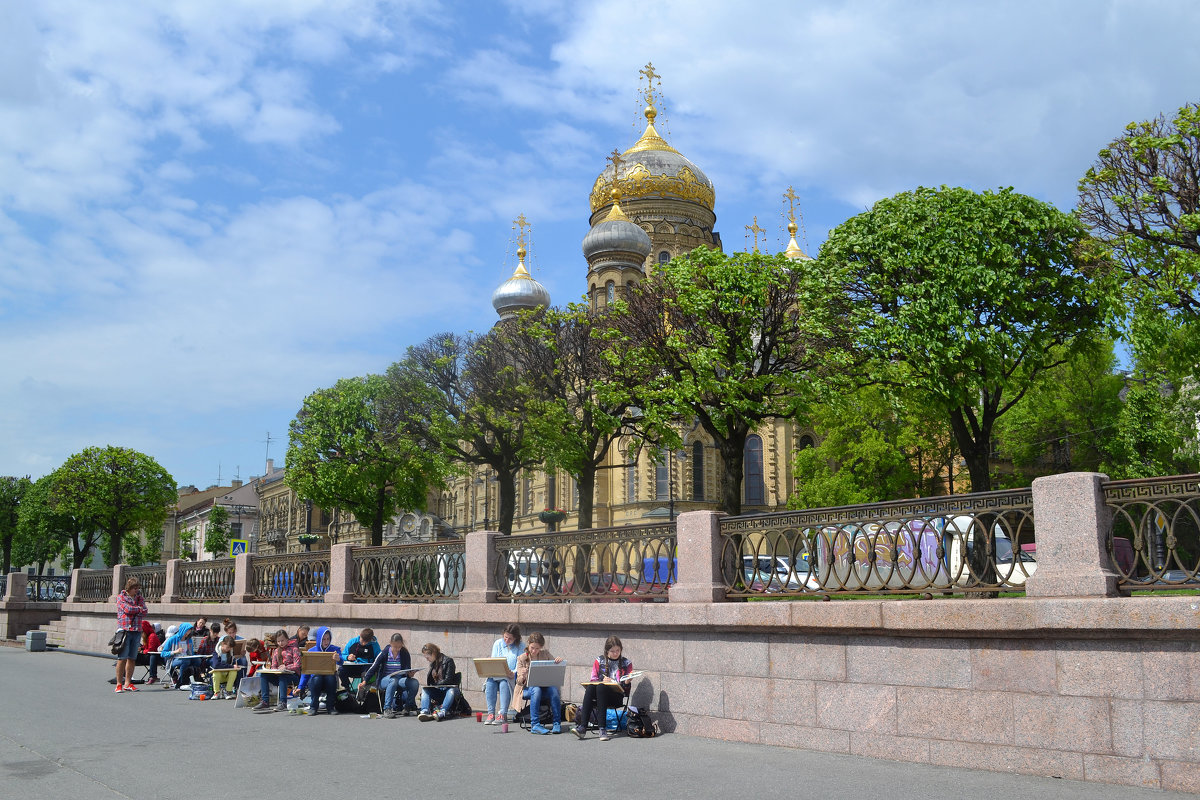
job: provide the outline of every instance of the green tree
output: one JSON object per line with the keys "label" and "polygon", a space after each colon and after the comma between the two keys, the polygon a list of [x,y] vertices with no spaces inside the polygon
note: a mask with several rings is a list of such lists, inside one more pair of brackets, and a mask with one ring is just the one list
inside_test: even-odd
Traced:
{"label": "green tree", "polygon": [[110,566],[120,563],[124,543],[140,530],[161,527],[170,507],[177,501],[176,484],[171,475],[151,457],[129,448],[109,446],[88,448],[70,457],[56,472],[52,501],[56,513],[72,517],[82,523],[85,530],[94,528],[101,533],[107,562]]}
{"label": "green tree", "polygon": [[949,419],[951,430],[968,469],[974,492],[992,488],[989,459],[995,422],[1017,404],[1040,374],[1057,367],[1104,330],[1113,312],[1113,297],[1104,285],[1093,283],[1089,272],[1098,259],[1097,249],[1080,222],[1050,205],[1007,189],[981,193],[946,187],[939,189],[921,188],[886,199],[836,228],[820,251],[819,263],[836,277],[854,309],[857,346],[867,360],[866,372],[872,380],[915,392]]}
{"label": "green tree", "polygon": [[657,265],[655,274],[629,292],[624,300],[615,304],[606,358],[627,386],[636,386],[645,429],[660,431],[666,446],[675,445],[671,432],[679,420],[695,418],[713,440],[722,459],[721,509],[734,516],[741,511],[744,449],[747,436],[762,422],[775,417],[794,418],[807,407],[817,375],[838,369],[846,347],[836,323],[845,317],[841,296],[830,291],[814,261],[791,262],[781,254],[738,253],[731,255],[701,247],[666,264]]}
{"label": "green tree", "polygon": [[207,520],[205,532],[204,548],[216,557],[227,554],[231,537],[228,511],[222,506],[214,501]]}
{"label": "green tree", "polygon": [[1010,486],[1027,486],[1034,477],[1066,471],[1096,471],[1100,469],[1115,433],[1122,406],[1120,395],[1125,380],[1115,372],[1116,360],[1112,340],[1100,340],[1074,354],[1055,370],[1042,373],[1031,384],[1025,395],[996,425],[995,436],[1000,454],[1010,459],[1017,471],[999,480]]}
{"label": "green tree", "polygon": [[357,520],[371,531],[371,545],[381,546],[384,526],[401,509],[424,509],[430,487],[443,479],[448,468],[438,452],[421,446],[418,441],[405,435],[393,406],[384,400],[390,389],[385,377],[377,375],[339,380],[335,386],[312,393],[290,425],[286,480],[299,496],[325,508],[340,508],[353,513]]}
{"label": "green tree", "polygon": [[637,422],[633,391],[617,378],[610,363],[603,357],[605,318],[580,305],[571,305],[566,310],[546,309],[522,316],[510,330],[522,359],[534,373],[545,376],[545,391],[531,397],[528,416],[532,427],[531,431],[545,453],[547,469],[561,469],[576,479],[579,491],[578,529],[592,528],[596,476],[617,437],[634,428]]}
{"label": "green tree", "polygon": [[1176,375],[1193,373],[1200,348],[1200,104],[1192,103],[1180,108],[1173,120],[1162,115],[1152,120],[1130,123],[1123,134],[1099,152],[1097,160],[1080,180],[1078,216],[1110,246],[1124,272],[1125,295],[1131,323],[1127,336],[1139,361],[1162,358]]}
{"label": "green tree", "polygon": [[28,477],[0,476],[0,547],[2,547],[2,556],[3,568],[0,574],[7,574],[12,565],[13,543],[17,535],[20,506],[32,483]]}
{"label": "green tree", "polygon": [[55,487],[58,475],[57,470],[34,482],[26,494],[20,510],[17,541],[14,547],[14,554],[25,563],[49,562],[62,555],[70,555],[73,569],[80,569],[87,563],[101,539],[101,532],[89,523],[56,510]]}
{"label": "green tree", "polygon": [[1109,443],[1107,457],[1101,469],[1115,479],[1150,477],[1194,471],[1197,466],[1196,458],[1188,457],[1187,440],[1195,438],[1196,409],[1160,378],[1150,380],[1131,380],[1117,418],[1115,434]]}
{"label": "green tree", "polygon": [[794,476],[798,487],[788,500],[790,508],[810,508],[859,504],[935,494],[943,487],[939,479],[956,453],[945,416],[930,414],[927,405],[877,385],[825,393],[806,420],[823,436],[816,446],[797,451],[794,457]]}
{"label": "green tree", "polygon": [[504,325],[485,335],[458,336],[449,332],[432,336],[420,345],[409,348],[405,359],[389,367],[388,376],[396,415],[403,418],[403,427],[411,436],[444,454],[448,461],[492,468],[499,492],[498,531],[511,535],[516,503],[516,478],[521,470],[539,467],[545,460],[545,451],[531,431],[531,399],[545,394],[546,376],[529,372],[530,362],[521,357]]}

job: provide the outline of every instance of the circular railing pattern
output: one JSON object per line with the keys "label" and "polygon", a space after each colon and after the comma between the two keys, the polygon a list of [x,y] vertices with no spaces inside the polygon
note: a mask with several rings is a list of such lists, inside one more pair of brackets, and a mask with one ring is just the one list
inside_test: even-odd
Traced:
{"label": "circular railing pattern", "polygon": [[166,565],[152,565],[127,568],[125,572],[126,579],[135,578],[139,581],[144,598],[149,602],[160,602],[165,592],[166,578]]}
{"label": "circular railing pattern", "polygon": [[442,544],[415,544],[379,547],[355,548],[352,552],[354,571],[353,596],[355,600],[375,600],[417,602],[457,597],[462,591],[465,580],[465,542],[454,542]]}
{"label": "circular railing pattern", "polygon": [[82,572],[79,582],[79,589],[76,595],[77,600],[81,602],[106,602],[112,595],[113,573],[112,569],[104,570],[89,570]]}
{"label": "circular railing pattern", "polygon": [[727,595],[733,598],[845,593],[941,593],[1022,591],[1027,578],[1036,570],[1031,491],[1019,490],[931,499],[928,503],[917,500],[730,518],[721,521],[721,572]]}
{"label": "circular railing pattern", "polygon": [[254,556],[251,560],[255,598],[261,600],[288,601],[321,601],[329,589],[330,551],[321,551],[267,556]]}
{"label": "circular railing pattern", "polygon": [[499,598],[516,601],[564,600],[585,600],[593,602],[627,602],[666,601],[668,589],[675,581],[677,567],[675,526],[667,524],[589,530],[550,534],[497,538],[494,576]]}
{"label": "circular railing pattern", "polygon": [[1105,541],[1112,567],[1118,576],[1118,584],[1126,589],[1155,591],[1200,588],[1200,476],[1185,475],[1109,482],[1103,486],[1106,503],[1112,514],[1111,529]]}
{"label": "circular railing pattern", "polygon": [[228,558],[197,562],[184,562],[179,565],[179,590],[181,599],[191,601],[199,600],[206,601],[228,601],[234,589],[234,571],[235,559]]}

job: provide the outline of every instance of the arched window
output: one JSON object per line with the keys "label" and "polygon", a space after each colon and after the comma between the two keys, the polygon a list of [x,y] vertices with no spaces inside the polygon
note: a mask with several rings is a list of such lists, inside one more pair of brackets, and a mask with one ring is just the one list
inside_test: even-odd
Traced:
{"label": "arched window", "polygon": [[744,491],[746,506],[765,505],[765,487],[763,469],[763,447],[761,437],[753,434],[747,437],[744,448]]}
{"label": "arched window", "polygon": [[815,445],[814,439],[809,435],[806,434],[800,438],[798,446],[799,450],[803,450],[814,447]]}
{"label": "arched window", "polygon": [[533,513],[533,503],[532,478],[527,472],[523,477],[522,486],[522,513],[526,515]]}
{"label": "arched window", "polygon": [[655,463],[655,500],[661,500],[668,499],[670,490],[669,481],[669,466],[667,460],[671,455],[664,453],[659,456]]}
{"label": "arched window", "polygon": [[606,284],[606,303],[610,305],[615,302],[615,282],[609,280]]}
{"label": "arched window", "polygon": [[704,444],[700,441],[694,441],[692,448],[692,500],[704,500]]}
{"label": "arched window", "polygon": [[546,507],[550,509],[557,509],[556,482],[556,474],[549,474],[547,477],[547,484]]}
{"label": "arched window", "polygon": [[658,255],[658,263],[668,263],[671,259],[671,255],[669,251],[663,250]]}
{"label": "arched window", "polygon": [[576,479],[572,478],[571,480],[572,490],[572,502],[571,506],[572,510],[577,510],[579,505],[579,486]]}
{"label": "arched window", "polygon": [[637,498],[636,483],[636,458],[630,454],[626,469],[626,502],[631,503],[635,502]]}

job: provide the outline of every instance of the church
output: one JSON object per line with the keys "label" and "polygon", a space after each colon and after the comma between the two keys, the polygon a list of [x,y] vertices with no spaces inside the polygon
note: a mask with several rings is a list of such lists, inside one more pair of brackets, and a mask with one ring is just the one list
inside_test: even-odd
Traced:
{"label": "church", "polygon": [[[716,229],[715,188],[703,170],[667,142],[655,128],[657,109],[656,73],[650,64],[641,73],[646,79],[645,131],[625,152],[614,151],[591,187],[589,228],[581,245],[587,268],[586,296],[593,309],[601,309],[662,264],[701,245],[721,250],[721,236]],[[593,520],[594,529],[666,521],[683,512],[719,507],[719,453],[697,423],[682,430],[683,448],[655,459],[647,450],[630,452],[629,443],[619,439],[597,476]],[[814,434],[789,420],[779,419],[761,426],[746,441],[743,513],[783,510],[793,487],[791,458],[796,449],[814,445]],[[570,475],[535,471],[518,477],[513,534],[544,532],[548,526],[538,515],[548,510],[565,512],[557,530],[572,530],[577,526],[578,488]],[[472,474],[453,480],[428,509],[457,532],[480,529],[498,517],[499,491],[487,468],[477,468]],[[496,288],[491,301],[502,320],[523,310],[550,305],[549,293],[525,267],[524,218],[517,221],[522,233],[517,249],[518,263],[512,277]],[[792,203],[786,256],[793,259],[807,259],[796,242],[795,195],[789,190],[786,196]]]}

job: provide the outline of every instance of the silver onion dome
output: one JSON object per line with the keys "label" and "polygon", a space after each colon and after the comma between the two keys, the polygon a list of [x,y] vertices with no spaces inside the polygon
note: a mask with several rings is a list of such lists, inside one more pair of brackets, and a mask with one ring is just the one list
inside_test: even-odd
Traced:
{"label": "silver onion dome", "polygon": [[519,311],[549,306],[551,299],[548,290],[531,276],[524,264],[525,250],[523,246],[518,249],[519,263],[512,276],[498,287],[492,295],[492,305],[502,319],[507,319],[516,315]]}

